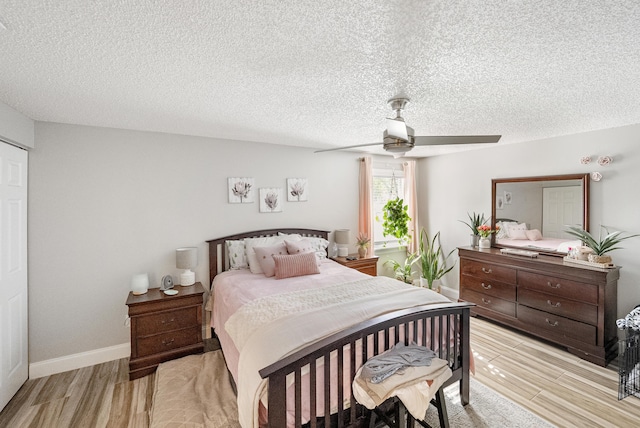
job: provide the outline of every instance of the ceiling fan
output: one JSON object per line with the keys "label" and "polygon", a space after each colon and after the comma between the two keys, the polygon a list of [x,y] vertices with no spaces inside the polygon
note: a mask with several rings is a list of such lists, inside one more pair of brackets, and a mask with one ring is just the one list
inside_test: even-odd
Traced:
{"label": "ceiling fan", "polygon": [[414,136],[414,131],[412,127],[407,126],[402,116],[402,112],[410,100],[407,98],[393,98],[388,101],[389,106],[396,112],[396,118],[387,118],[387,128],[383,134],[383,142],[370,143],[319,150],[315,153],[322,152],[340,150],[361,147],[378,145],[382,144],[385,150],[397,156],[401,156],[416,146],[467,144],[496,143],[500,140],[501,135],[476,135],[454,136]]}

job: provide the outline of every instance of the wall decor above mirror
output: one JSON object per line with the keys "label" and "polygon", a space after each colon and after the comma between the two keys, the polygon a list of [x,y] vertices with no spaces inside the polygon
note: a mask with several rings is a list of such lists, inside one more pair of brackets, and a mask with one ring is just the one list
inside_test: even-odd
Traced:
{"label": "wall decor above mirror", "polygon": [[492,246],[502,248],[519,248],[556,256],[565,256],[569,247],[579,246],[581,242],[565,233],[567,225],[579,226],[588,231],[589,225],[589,174],[567,174],[561,175],[528,177],[500,178],[492,179],[492,212],[491,221],[492,229],[499,225],[500,231],[493,235]]}

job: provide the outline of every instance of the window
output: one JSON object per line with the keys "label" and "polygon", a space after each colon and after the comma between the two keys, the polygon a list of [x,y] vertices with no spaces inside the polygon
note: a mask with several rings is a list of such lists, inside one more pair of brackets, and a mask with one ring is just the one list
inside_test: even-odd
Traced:
{"label": "window", "polygon": [[384,237],[382,224],[383,212],[383,208],[387,201],[399,197],[404,199],[404,175],[402,170],[399,165],[394,169],[390,167],[388,168],[373,169],[373,210],[372,208],[374,231],[374,247],[380,247],[385,246],[386,248],[399,246],[398,241],[395,237]]}

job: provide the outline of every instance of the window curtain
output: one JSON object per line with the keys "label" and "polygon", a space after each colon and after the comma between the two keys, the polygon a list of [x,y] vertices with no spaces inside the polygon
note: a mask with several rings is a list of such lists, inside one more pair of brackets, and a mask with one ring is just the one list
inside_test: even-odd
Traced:
{"label": "window curtain", "polygon": [[359,178],[359,213],[358,232],[365,234],[370,238],[370,244],[367,250],[367,257],[372,256],[374,251],[373,244],[374,240],[373,233],[372,212],[373,198],[373,180],[372,161],[371,157],[365,157],[360,159]]}
{"label": "window curtain", "polygon": [[408,224],[408,228],[411,239],[407,246],[407,251],[410,253],[417,253],[419,246],[418,214],[417,205],[417,195],[415,171],[416,160],[409,160],[402,163],[404,174],[404,199],[405,203],[408,207],[408,214],[411,219]]}

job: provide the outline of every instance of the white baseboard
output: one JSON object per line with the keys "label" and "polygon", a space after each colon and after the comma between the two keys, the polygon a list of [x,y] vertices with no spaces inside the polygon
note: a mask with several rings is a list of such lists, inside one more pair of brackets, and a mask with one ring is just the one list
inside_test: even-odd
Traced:
{"label": "white baseboard", "polygon": [[98,364],[123,358],[129,357],[131,348],[129,343],[118,345],[52,359],[29,364],[29,378],[34,379]]}
{"label": "white baseboard", "polygon": [[448,298],[449,299],[454,302],[457,302],[459,298],[459,290],[443,286],[441,289],[441,294]]}

